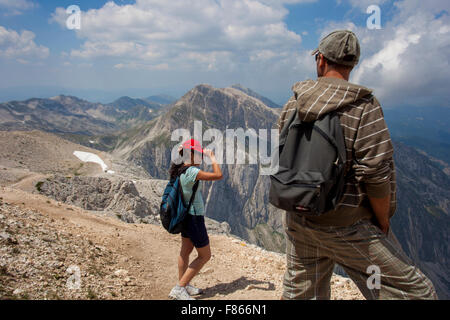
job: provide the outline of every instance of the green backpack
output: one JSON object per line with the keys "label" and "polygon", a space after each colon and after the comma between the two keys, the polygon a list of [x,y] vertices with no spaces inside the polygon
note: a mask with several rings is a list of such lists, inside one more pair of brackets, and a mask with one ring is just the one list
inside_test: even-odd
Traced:
{"label": "green backpack", "polygon": [[270,176],[271,182],[269,197],[269,202],[278,208],[288,211],[292,211],[307,215],[318,216],[336,208],[344,193],[346,169],[346,150],[343,131],[338,114],[334,111],[313,122],[302,122],[299,118],[296,110],[287,121],[280,134],[278,151],[279,155],[278,171]]}

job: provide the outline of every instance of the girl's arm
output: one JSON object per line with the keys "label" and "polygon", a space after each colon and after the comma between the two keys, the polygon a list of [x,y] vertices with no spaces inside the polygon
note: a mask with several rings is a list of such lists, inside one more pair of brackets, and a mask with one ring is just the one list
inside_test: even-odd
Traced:
{"label": "girl's arm", "polygon": [[213,169],[213,172],[207,172],[200,170],[197,175],[196,180],[200,180],[213,181],[222,179],[223,176],[219,165],[218,164],[214,154],[212,150],[210,150],[206,149],[205,151],[204,149],[204,154],[208,156],[211,160]]}

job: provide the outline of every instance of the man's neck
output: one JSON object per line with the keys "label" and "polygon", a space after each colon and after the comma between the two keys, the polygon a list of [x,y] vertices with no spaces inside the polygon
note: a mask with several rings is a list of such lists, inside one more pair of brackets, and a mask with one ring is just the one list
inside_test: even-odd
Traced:
{"label": "man's neck", "polygon": [[335,78],[342,79],[348,81],[349,79],[349,75],[344,75],[340,73],[335,70],[330,70],[322,77],[329,78]]}

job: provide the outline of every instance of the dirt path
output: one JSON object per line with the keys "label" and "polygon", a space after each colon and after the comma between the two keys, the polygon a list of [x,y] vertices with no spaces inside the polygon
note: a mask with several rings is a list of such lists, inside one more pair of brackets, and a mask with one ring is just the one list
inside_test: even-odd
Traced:
{"label": "dirt path", "polygon": [[[167,295],[177,281],[177,267],[176,263],[180,244],[179,235],[170,235],[159,226],[140,224],[128,224],[114,218],[96,215],[76,207],[63,204],[37,194],[31,194],[20,190],[9,188],[1,188],[0,195],[4,202],[24,208],[33,209],[64,224],[68,229],[75,230],[84,237],[99,245],[103,246],[129,258],[122,262],[122,268],[129,271],[129,275],[137,279],[143,290],[135,299],[167,299]],[[282,258],[276,260],[276,256],[269,253],[267,258],[262,255],[257,259],[249,259],[256,250],[243,243],[224,236],[211,235],[212,258],[204,268],[202,273],[194,279],[193,284],[206,290],[201,299],[276,299],[280,296],[282,271],[284,267]],[[270,271],[266,276],[255,277],[255,261],[266,262],[272,261]]]}
{"label": "dirt path", "polygon": [[[128,285],[122,296],[120,294],[114,298],[131,299],[167,299],[168,294],[177,281],[177,258],[180,245],[180,235],[171,235],[159,226],[143,224],[128,224],[114,218],[101,215],[58,202],[38,194],[33,194],[8,187],[0,187],[0,197],[4,202],[21,208],[35,210],[64,232],[80,237],[115,253],[120,261],[114,261],[116,270],[123,270],[132,283]],[[279,299],[282,291],[282,278],[285,268],[285,258],[280,255],[262,250],[233,238],[220,235],[210,235],[212,258],[192,283],[206,292],[197,299]],[[351,284],[334,277],[332,288],[334,298],[360,298],[359,292]],[[106,284],[100,283],[100,290]]]}

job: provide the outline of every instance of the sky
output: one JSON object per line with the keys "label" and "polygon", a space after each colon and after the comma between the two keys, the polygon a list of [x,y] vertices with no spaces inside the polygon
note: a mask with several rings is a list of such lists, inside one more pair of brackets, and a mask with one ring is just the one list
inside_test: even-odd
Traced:
{"label": "sky", "polygon": [[[310,54],[318,45],[321,38],[336,29],[347,29],[356,32],[361,45],[361,58],[349,81],[370,87],[384,107],[411,106],[450,106],[450,0],[401,0],[397,1],[379,0],[140,0],[131,1],[0,0],[0,101],[69,94],[93,101],[110,102],[121,96],[142,97],[159,94],[168,94],[178,98],[198,84],[207,83],[217,87],[225,87],[239,83],[283,105],[292,94],[291,88],[298,81],[316,78],[314,57]],[[76,4],[80,9],[80,29],[69,29],[66,22],[76,22],[65,9]],[[373,22],[373,11],[367,12],[370,5],[376,5],[380,10],[380,29],[368,28],[368,21]]]}

